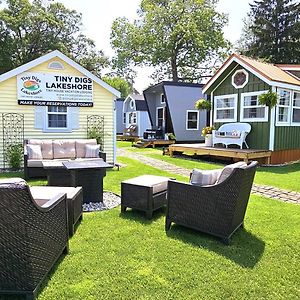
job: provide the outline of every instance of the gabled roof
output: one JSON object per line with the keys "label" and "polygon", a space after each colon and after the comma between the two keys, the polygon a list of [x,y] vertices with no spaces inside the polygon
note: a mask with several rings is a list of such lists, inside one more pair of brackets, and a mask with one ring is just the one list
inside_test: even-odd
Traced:
{"label": "gabled roof", "polygon": [[[250,58],[240,55],[232,54],[219,69],[215,74],[206,84],[203,89],[203,92],[205,92],[212,87],[218,78],[233,62],[237,63],[270,85],[283,86],[284,84],[298,87],[299,90],[300,86],[300,80],[299,80],[287,72],[285,72],[285,68],[282,66],[263,62]],[[292,66],[288,64],[289,68]]]}
{"label": "gabled roof", "polygon": [[124,102],[124,104],[132,99],[134,100],[135,106],[135,110],[138,111],[147,111],[147,105],[143,95],[137,94],[131,94],[127,96]]}
{"label": "gabled roof", "polygon": [[120,92],[115,89],[105,82],[77,63],[59,51],[55,50],[34,60],[20,66],[16,68],[1,75],[0,76],[0,82],[4,81],[10,78],[18,75],[22,73],[27,71],[32,68],[53,58],[57,57],[64,61],[79,71],[79,72],[88,77],[110,92],[117,97],[120,97]]}
{"label": "gabled roof", "polygon": [[201,88],[205,85],[203,84],[196,83],[182,82],[167,81],[163,81],[149,87],[142,92],[146,93],[144,92],[149,92],[157,88],[162,88],[164,86],[175,86],[192,87]]}
{"label": "gabled roof", "polygon": [[144,100],[144,96],[140,94],[131,94],[129,95],[132,99],[137,100]]}

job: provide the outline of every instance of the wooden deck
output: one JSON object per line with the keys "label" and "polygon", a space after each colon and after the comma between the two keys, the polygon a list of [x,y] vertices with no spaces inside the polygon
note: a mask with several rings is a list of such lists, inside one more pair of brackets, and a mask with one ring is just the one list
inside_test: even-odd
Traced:
{"label": "wooden deck", "polygon": [[140,140],[141,140],[141,138],[137,136],[127,135],[117,135],[117,141],[127,141],[136,142]]}
{"label": "wooden deck", "polygon": [[261,162],[268,164],[270,163],[271,151],[267,150],[249,149],[229,148],[207,147],[203,144],[174,144],[169,146],[169,153],[172,157],[174,152],[178,152],[183,153],[195,155],[202,155],[220,157],[224,157],[236,159],[243,160],[247,162],[251,160],[258,160]]}
{"label": "wooden deck", "polygon": [[140,148],[152,147],[155,148],[157,146],[168,146],[173,144],[176,142],[173,140],[166,140],[160,139],[162,140],[156,139],[154,140],[143,140],[139,141],[135,144],[133,146]]}

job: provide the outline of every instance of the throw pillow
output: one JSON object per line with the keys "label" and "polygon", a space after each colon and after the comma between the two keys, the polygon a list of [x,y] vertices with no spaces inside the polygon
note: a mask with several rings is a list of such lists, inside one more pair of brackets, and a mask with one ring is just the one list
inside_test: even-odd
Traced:
{"label": "throw pillow", "polygon": [[222,182],[228,178],[232,173],[235,168],[243,168],[247,167],[247,164],[245,162],[241,161],[239,162],[225,166],[221,171],[221,172],[216,182],[216,184],[218,184]]}
{"label": "throw pillow", "polygon": [[43,159],[41,150],[41,146],[39,145],[31,145],[29,144],[25,147],[27,148],[28,158],[31,159],[41,160]]}
{"label": "throw pillow", "polygon": [[205,170],[193,169],[190,178],[190,183],[194,185],[204,186],[207,185],[211,185],[215,184],[222,170]]}
{"label": "throw pillow", "polygon": [[86,152],[85,154],[85,158],[98,158],[99,156],[100,145],[99,144],[97,145],[86,145],[85,148]]}

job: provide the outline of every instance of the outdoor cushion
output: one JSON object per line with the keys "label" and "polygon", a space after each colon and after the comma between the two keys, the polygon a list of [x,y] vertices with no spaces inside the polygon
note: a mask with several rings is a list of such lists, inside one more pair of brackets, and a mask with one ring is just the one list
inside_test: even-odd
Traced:
{"label": "outdoor cushion", "polygon": [[80,139],[75,141],[76,154],[76,158],[84,158],[86,153],[86,145],[96,145],[97,143],[96,139]]}
{"label": "outdoor cushion", "polygon": [[216,137],[223,137],[227,138],[225,137],[236,138],[240,138],[241,134],[241,132],[236,130],[231,131],[227,132],[221,131],[216,131],[215,134]]}
{"label": "outdoor cushion", "polygon": [[28,144],[26,146],[29,160],[30,159],[41,160],[43,159],[41,149],[41,145],[34,145]]}
{"label": "outdoor cushion", "polygon": [[232,173],[234,169],[239,168],[246,168],[247,166],[247,164],[243,161],[241,161],[239,162],[225,166],[222,170],[216,182],[216,184],[218,184],[226,180]]}
{"label": "outdoor cushion", "polygon": [[205,170],[193,169],[190,178],[190,183],[194,185],[204,186],[207,185],[211,185],[215,184],[222,171],[222,169],[212,170]]}
{"label": "outdoor cushion", "polygon": [[[39,168],[43,168],[43,162],[53,162],[53,160],[39,160],[31,159],[27,161],[27,166],[30,167]],[[66,162],[70,160],[67,159],[55,159],[56,163],[58,161],[62,162]]]}
{"label": "outdoor cushion", "polygon": [[54,140],[53,143],[53,147],[54,159],[61,158],[67,158],[74,159],[76,154],[75,147],[75,141],[73,140]]}
{"label": "outdoor cushion", "polygon": [[95,158],[99,157],[100,145],[86,145],[85,147],[86,149],[85,158]]}
{"label": "outdoor cushion", "polygon": [[39,145],[41,146],[42,158],[45,159],[53,159],[53,155],[52,140],[45,140],[35,139],[31,139],[29,140],[28,140],[27,144],[35,145]]}

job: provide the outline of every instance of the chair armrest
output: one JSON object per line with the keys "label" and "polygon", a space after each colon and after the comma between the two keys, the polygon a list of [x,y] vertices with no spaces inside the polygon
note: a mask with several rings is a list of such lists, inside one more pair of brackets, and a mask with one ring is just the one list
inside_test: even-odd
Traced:
{"label": "chair armrest", "polygon": [[103,161],[107,162],[106,161],[106,153],[101,151],[99,151],[99,157],[103,159]]}

